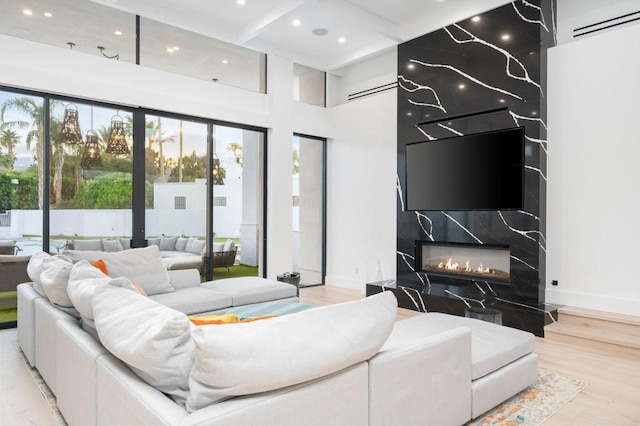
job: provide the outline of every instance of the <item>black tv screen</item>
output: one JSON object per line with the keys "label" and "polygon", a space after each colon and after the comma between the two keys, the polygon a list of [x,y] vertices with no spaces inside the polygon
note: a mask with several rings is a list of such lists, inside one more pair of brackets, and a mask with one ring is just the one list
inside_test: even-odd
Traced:
{"label": "black tv screen", "polygon": [[524,159],[524,129],[519,127],[509,129],[416,143],[406,144],[406,210],[482,210],[523,209]]}

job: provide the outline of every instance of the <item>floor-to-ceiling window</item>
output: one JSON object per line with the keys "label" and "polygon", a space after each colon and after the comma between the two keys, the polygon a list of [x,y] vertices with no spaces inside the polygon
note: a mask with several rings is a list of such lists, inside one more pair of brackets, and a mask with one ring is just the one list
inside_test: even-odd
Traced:
{"label": "floor-to-ceiling window", "polygon": [[[207,176],[208,160],[207,137],[207,124],[185,119],[171,118],[166,116],[147,114],[145,118],[145,228],[148,242],[159,244],[162,251],[185,251],[184,238],[192,237],[202,241],[195,248],[189,247],[194,254],[204,255],[207,236]],[[182,237],[179,242],[176,237]]]}
{"label": "floor-to-ceiling window", "polygon": [[49,237],[50,251],[59,252],[63,247],[111,251],[129,248],[132,228],[132,176],[131,131],[132,113],[96,105],[50,99],[49,123]]}
{"label": "floor-to-ceiling window", "polygon": [[0,328],[10,325],[15,326],[17,310],[15,286],[25,277],[20,269],[26,267],[26,260],[20,260],[23,256],[43,249],[43,213],[45,186],[47,182],[44,172],[45,156],[45,103],[44,98],[27,94],[0,90],[0,256],[10,258],[16,262],[4,259],[0,279]]}
{"label": "floor-to-ceiling window", "polygon": [[293,135],[293,188],[292,205],[293,271],[299,273],[301,286],[324,284],[326,255],[325,218],[326,182],[325,178],[326,158],[326,140],[307,136]]}
{"label": "floor-to-ceiling window", "polygon": [[219,250],[226,251],[235,250],[235,270],[230,270],[222,265],[214,263],[213,278],[225,278],[235,276],[254,276],[263,275],[260,269],[263,250],[262,244],[263,230],[263,195],[264,131],[243,127],[233,127],[226,125],[214,125],[213,130],[213,213],[214,251]]}
{"label": "floor-to-ceiling window", "polygon": [[[206,247],[196,254],[204,255],[202,279],[264,274],[264,158],[267,131],[252,126],[224,123],[209,119],[166,113],[10,88],[0,88],[0,254],[15,258],[44,250],[54,254],[69,249],[117,251],[152,243],[167,243],[166,239],[194,237]],[[0,324],[6,313],[15,326],[15,290],[5,291],[6,279],[0,289]],[[222,267],[209,259],[217,249],[234,252]]]}

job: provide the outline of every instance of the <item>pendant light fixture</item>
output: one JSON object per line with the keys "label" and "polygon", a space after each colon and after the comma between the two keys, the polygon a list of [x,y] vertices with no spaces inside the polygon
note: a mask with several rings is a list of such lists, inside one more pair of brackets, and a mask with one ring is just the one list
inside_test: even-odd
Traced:
{"label": "pendant light fixture", "polygon": [[97,133],[93,129],[93,107],[91,107],[91,130],[87,131],[86,138],[85,147],[82,158],[80,164],[84,168],[100,167],[103,165],[103,161],[101,157],[99,143],[99,139]]}
{"label": "pendant light fixture", "polygon": [[69,144],[82,144],[82,136],[79,123],[77,106],[73,104],[68,104],[65,108],[64,116],[61,130],[59,136],[59,141]]}
{"label": "pendant light fixture", "polygon": [[108,143],[105,152],[110,154],[117,155],[126,155],[130,154],[130,149],[127,143],[124,129],[124,125],[122,117],[117,114],[112,117],[111,122],[111,129]]}

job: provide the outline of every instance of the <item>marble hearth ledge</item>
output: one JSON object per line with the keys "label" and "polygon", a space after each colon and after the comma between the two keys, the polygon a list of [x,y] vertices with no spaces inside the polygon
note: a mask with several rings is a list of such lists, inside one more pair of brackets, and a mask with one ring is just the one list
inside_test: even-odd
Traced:
{"label": "marble hearth ledge", "polygon": [[385,291],[392,291],[397,298],[399,307],[422,312],[438,312],[465,316],[465,308],[478,307],[496,309],[502,312],[502,321],[503,325],[531,332],[537,336],[544,337],[544,326],[557,321],[557,305],[545,304],[532,305],[522,302],[506,300],[485,295],[480,299],[477,293],[471,289],[467,290],[463,287],[455,287],[433,283],[430,287],[420,285],[410,281],[385,280],[366,284],[366,295],[368,296]]}

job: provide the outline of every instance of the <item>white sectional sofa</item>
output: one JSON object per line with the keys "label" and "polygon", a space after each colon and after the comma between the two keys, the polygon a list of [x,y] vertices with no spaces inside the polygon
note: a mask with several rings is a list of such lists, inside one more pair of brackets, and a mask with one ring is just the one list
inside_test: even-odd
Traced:
{"label": "white sectional sofa", "polygon": [[[91,299],[95,323],[86,318],[80,320],[74,310],[51,303],[51,274],[44,278],[45,288],[35,291],[39,286],[30,282],[18,286],[18,341],[31,365],[35,365],[57,398],[58,407],[70,425],[323,425],[332,424],[364,425],[417,424],[461,425],[536,381],[536,355],[532,353],[534,337],[528,333],[467,318],[431,313],[395,322],[396,297],[389,292],[353,302],[305,310],[294,314],[241,324],[194,326],[186,319],[185,313],[222,313],[235,308],[273,300],[296,302],[294,285],[256,278],[228,279],[199,285],[196,271],[167,271],[173,291],[144,297],[120,282],[97,285]],[[164,366],[174,376],[178,368],[171,367],[177,353],[193,358],[186,389],[176,392],[169,382],[151,385],[158,377],[154,366]],[[69,295],[78,302],[78,311],[87,315],[81,298],[73,292],[93,286],[90,277],[80,281],[72,269],[68,285]],[[219,308],[201,303],[203,292],[215,293]],[[87,266],[80,261],[71,267],[78,271]],[[176,346],[162,346],[178,338]],[[147,348],[136,354],[132,347]]]}

